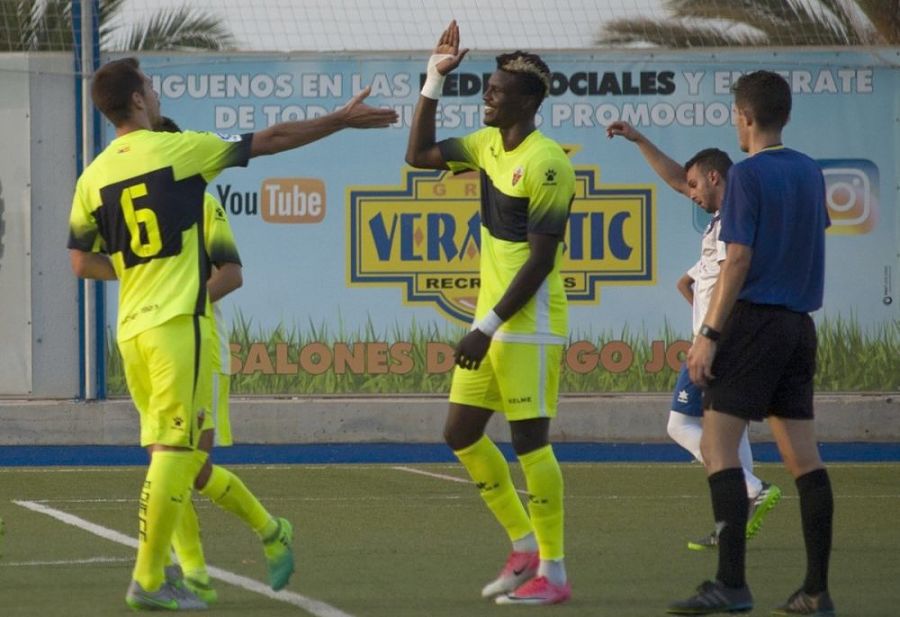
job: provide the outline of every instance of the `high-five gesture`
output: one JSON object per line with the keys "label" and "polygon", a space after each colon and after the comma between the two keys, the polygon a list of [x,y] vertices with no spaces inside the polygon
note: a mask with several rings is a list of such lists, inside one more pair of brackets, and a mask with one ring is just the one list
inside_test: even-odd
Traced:
{"label": "high-five gesture", "polygon": [[436,68],[440,75],[446,75],[455,69],[461,62],[470,49],[467,48],[460,51],[459,46],[460,35],[457,22],[454,19],[443,32],[433,52],[433,56],[443,56],[436,64]]}
{"label": "high-five gesture", "polygon": [[314,142],[338,131],[350,128],[364,129],[388,127],[398,121],[398,114],[391,109],[373,107],[362,102],[370,95],[371,87],[366,87],[354,96],[345,104],[331,113],[316,118],[278,123],[253,134],[251,145],[251,156],[272,154],[299,147]]}
{"label": "high-five gesture", "polygon": [[[505,503],[503,512],[491,505],[509,538],[517,538],[499,575],[483,587],[480,594],[500,604],[546,605],[566,602],[571,594],[564,563],[564,519],[562,475],[549,443],[549,423],[556,413],[562,348],[569,339],[564,281],[562,277],[559,243],[563,239],[576,186],[574,168],[561,146],[536,130],[536,112],[549,93],[552,72],[538,54],[516,51],[495,56],[496,68],[482,83],[483,127],[463,136],[436,140],[436,126],[445,78],[458,66],[469,50],[461,49],[458,24],[452,20],[442,33],[428,61],[423,87],[412,119],[405,161],[411,166],[428,169],[473,170],[481,176],[480,210],[482,214],[478,297],[471,330],[461,338],[454,351],[454,370],[444,439],[478,484],[488,475],[491,487],[492,503]],[[506,415],[529,488],[541,487],[530,503],[531,519],[519,502],[504,457],[483,431],[494,413]],[[506,217],[495,196],[507,194],[524,203],[520,217]],[[535,181],[518,183],[514,193],[509,193],[512,172]]]}
{"label": "high-five gesture", "polygon": [[352,128],[378,128],[387,127],[397,121],[397,113],[391,109],[372,107],[362,102],[371,94],[371,86],[368,86],[351,98],[345,105],[340,108],[346,126]]}
{"label": "high-five gesture", "polygon": [[459,50],[459,27],[454,19],[443,32],[427,64],[426,80],[423,86],[421,93],[424,97],[435,100],[440,98],[443,87],[444,77],[458,66],[469,49]]}

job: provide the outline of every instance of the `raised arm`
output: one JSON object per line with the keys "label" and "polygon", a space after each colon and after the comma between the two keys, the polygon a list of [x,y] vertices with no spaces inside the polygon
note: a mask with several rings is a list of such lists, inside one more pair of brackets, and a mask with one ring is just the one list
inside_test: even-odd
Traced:
{"label": "raised arm", "polygon": [[447,169],[446,163],[435,141],[435,113],[443,84],[444,76],[456,68],[468,52],[468,48],[460,51],[459,46],[459,28],[454,19],[443,32],[428,63],[426,82],[418,99],[410,131],[405,161],[415,167],[431,169]]}
{"label": "raised arm", "polygon": [[666,155],[641,133],[627,122],[617,121],[610,124],[607,128],[607,137],[621,136],[634,143],[639,147],[641,153],[659,177],[675,190],[690,197],[686,174],[684,167]]}
{"label": "raised arm", "polygon": [[250,157],[274,154],[306,145],[346,128],[385,128],[398,121],[398,116],[394,110],[373,107],[362,102],[370,94],[371,88],[367,87],[350,99],[348,103],[333,112],[317,118],[279,123],[253,134]]}

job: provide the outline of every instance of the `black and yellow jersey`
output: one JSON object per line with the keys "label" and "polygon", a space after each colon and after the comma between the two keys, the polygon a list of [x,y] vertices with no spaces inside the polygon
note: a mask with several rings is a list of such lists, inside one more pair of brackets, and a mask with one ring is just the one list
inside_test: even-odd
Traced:
{"label": "black and yellow jersey", "polygon": [[85,169],[77,183],[70,216],[69,248],[109,254],[119,282],[118,339],[126,340],[175,316],[185,314],[203,315],[209,310],[206,284],[210,270],[210,257],[205,247],[204,195],[207,184],[226,167],[246,165],[250,154],[251,134],[224,138],[215,134],[194,132],[172,133],[137,130],[118,137]]}
{"label": "black and yellow jersey", "polygon": [[480,289],[475,318],[479,319],[495,307],[530,254],[527,234],[544,234],[559,237],[560,243],[553,270],[527,304],[501,326],[493,338],[514,342],[564,343],[568,340],[566,296],[560,272],[563,239],[574,194],[574,169],[568,157],[559,144],[535,130],[512,151],[504,151],[500,129],[488,127],[465,136],[441,141],[438,145],[445,161],[454,172],[470,169],[479,170],[481,175],[481,236]]}
{"label": "black and yellow jersey", "polygon": [[242,265],[234,235],[225,211],[220,202],[208,193],[204,193],[204,242],[207,253],[212,264],[219,266],[226,263],[234,263]]}
{"label": "black and yellow jersey", "polygon": [[[241,262],[233,232],[224,209],[218,200],[207,192],[204,197],[205,241],[206,250],[213,265],[220,267],[227,263],[235,263],[241,266]],[[216,342],[213,364],[214,370],[219,373],[230,374],[230,345],[228,328],[218,302],[212,304],[212,315],[214,319],[214,327],[212,331]]]}

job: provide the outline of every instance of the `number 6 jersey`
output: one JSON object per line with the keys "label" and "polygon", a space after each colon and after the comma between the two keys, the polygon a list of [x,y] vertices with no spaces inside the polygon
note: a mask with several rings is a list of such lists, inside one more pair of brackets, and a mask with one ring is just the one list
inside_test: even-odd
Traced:
{"label": "number 6 jersey", "polygon": [[204,247],[204,194],[208,183],[227,167],[247,165],[252,134],[230,137],[198,132],[169,133],[137,130],[114,139],[82,174],[77,183],[70,216],[69,249],[109,254],[119,282],[118,340],[126,340],[175,316],[186,314],[206,315],[208,307],[206,284],[210,271],[210,256]]}

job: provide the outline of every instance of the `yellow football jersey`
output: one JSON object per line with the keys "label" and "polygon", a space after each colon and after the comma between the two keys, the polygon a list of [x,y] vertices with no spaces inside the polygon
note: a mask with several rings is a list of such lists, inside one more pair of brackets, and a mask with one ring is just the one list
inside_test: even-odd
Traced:
{"label": "yellow football jersey", "polygon": [[252,135],[224,137],[211,133],[171,133],[137,130],[115,138],[84,171],[77,183],[70,216],[69,248],[109,254],[119,282],[118,340],[126,340],[177,315],[188,314],[205,315],[210,307],[205,285],[210,271],[210,258],[205,247],[204,195],[207,184],[226,167],[247,165]]}
{"label": "yellow football jersey", "polygon": [[[481,233],[480,290],[476,311],[476,321],[495,307],[530,254],[528,238],[529,233],[552,235],[563,239],[574,194],[575,176],[572,164],[559,144],[535,130],[512,151],[504,151],[500,129],[488,127],[460,138],[452,138],[439,143],[444,160],[453,172],[471,169],[481,172]],[[501,326],[493,338],[513,342],[564,343],[568,340],[567,302],[560,270],[562,246],[560,242],[553,270],[527,304]]]}

